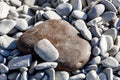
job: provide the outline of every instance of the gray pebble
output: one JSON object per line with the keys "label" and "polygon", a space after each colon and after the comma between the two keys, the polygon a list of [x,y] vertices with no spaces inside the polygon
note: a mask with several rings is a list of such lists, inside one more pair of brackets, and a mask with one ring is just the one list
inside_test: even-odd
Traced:
{"label": "gray pebble", "polygon": [[8,6],[5,2],[0,2],[0,19],[6,18],[9,12],[10,6],[9,8],[9,4]]}
{"label": "gray pebble", "polygon": [[16,20],[16,26],[15,26],[18,30],[23,31],[27,30],[28,28],[29,30],[28,24],[26,20],[21,18],[20,20],[20,18]]}
{"label": "gray pebble", "polygon": [[13,80],[15,80],[16,76],[17,78],[18,72],[13,72],[8,75],[8,79]]}
{"label": "gray pebble", "polygon": [[17,31],[18,33],[18,29],[17,29],[14,27],[11,31],[10,30],[8,34],[12,34],[12,35],[16,33]]}
{"label": "gray pebble", "polygon": [[47,19],[61,19],[61,18],[56,12],[52,11],[47,11],[42,15]]}
{"label": "gray pebble", "polygon": [[111,36],[107,35],[105,35],[106,40],[107,44],[107,51],[109,51],[113,46],[113,40]]}
{"label": "gray pebble", "polygon": [[97,56],[93,58],[89,63],[90,64],[100,64],[101,60],[101,57],[99,56]]}
{"label": "gray pebble", "polygon": [[28,71],[28,68],[26,67],[21,67],[20,70],[21,72]]}
{"label": "gray pebble", "polygon": [[116,28],[111,28],[104,32],[104,35],[108,35],[112,37],[114,41],[115,40],[117,36],[117,32],[118,33]]}
{"label": "gray pebble", "polygon": [[84,12],[79,10],[75,10],[72,12],[72,16],[77,19],[81,19],[86,20],[87,18],[87,14]]}
{"label": "gray pebble", "polygon": [[93,47],[98,46],[99,42],[99,39],[96,37],[94,37],[93,39],[92,37],[91,44]]}
{"label": "gray pebble", "polygon": [[60,15],[63,16],[67,16],[71,13],[72,9],[72,5],[68,3],[61,3],[63,4],[59,4],[56,8],[56,12]]}
{"label": "gray pebble", "polygon": [[65,71],[56,71],[55,74],[55,80],[69,80],[69,73]]}
{"label": "gray pebble", "polygon": [[2,63],[4,58],[1,54],[0,57],[0,63]]}
{"label": "gray pebble", "polygon": [[101,61],[102,65],[105,67],[109,67],[114,68],[119,66],[119,64],[117,60],[113,57],[107,57],[107,58]]}
{"label": "gray pebble", "polygon": [[84,80],[86,78],[85,74],[81,73],[80,74],[74,75],[69,78],[69,80]]}
{"label": "gray pebble", "polygon": [[23,3],[29,6],[33,6],[36,2],[36,0],[30,0],[32,1],[27,0],[23,0]]}
{"label": "gray pebble", "polygon": [[10,54],[10,50],[5,50],[7,49],[0,48],[0,54],[5,57],[8,57]]}
{"label": "gray pebble", "polygon": [[119,50],[119,47],[115,45],[112,46],[114,47],[110,48],[112,49],[107,52],[111,55],[109,56],[113,56],[116,55]]}
{"label": "gray pebble", "polygon": [[99,55],[101,51],[99,47],[97,46],[95,46],[94,48],[93,46],[92,53],[94,56],[98,56]]}
{"label": "gray pebble", "polygon": [[2,73],[3,74],[8,72],[9,70],[9,69],[5,64],[1,63],[0,64],[0,73]]}
{"label": "gray pebble", "polygon": [[104,73],[100,73],[99,76],[100,80],[107,80],[107,75]]}
{"label": "gray pebble", "polygon": [[19,37],[24,33],[22,32],[17,32],[17,34],[16,32],[14,36],[13,34],[13,38],[18,39],[19,39]]}
{"label": "gray pebble", "polygon": [[18,73],[18,74],[15,79],[16,80],[20,80],[21,73]]}
{"label": "gray pebble", "polygon": [[113,76],[113,80],[120,80],[120,77],[117,76]]}
{"label": "gray pebble", "polygon": [[22,67],[26,67],[30,66],[31,62],[31,55],[23,55],[25,56],[15,57],[8,62],[8,66],[10,70],[12,70],[17,69]]}
{"label": "gray pebble", "polygon": [[0,80],[7,80],[7,75],[5,74],[0,74]]}
{"label": "gray pebble", "polygon": [[120,7],[120,0],[113,0],[113,2],[112,2],[116,7]]}
{"label": "gray pebble", "polygon": [[52,68],[45,70],[45,72],[48,76],[48,80],[56,80],[55,77],[55,70]]}
{"label": "gray pebble", "polygon": [[18,7],[22,5],[22,2],[19,0],[10,0],[10,3],[14,6]]}
{"label": "gray pebble", "polygon": [[74,10],[82,10],[82,0],[71,0],[71,4],[72,4]]}
{"label": "gray pebble", "polygon": [[48,80],[49,79],[47,75],[46,75],[41,79],[44,80]]}
{"label": "gray pebble", "polygon": [[[15,27],[16,23],[14,20],[10,19],[5,19],[1,21],[0,22],[0,35],[3,35],[9,33],[9,31],[10,31]],[[4,28],[5,28],[5,29],[4,30]]]}
{"label": "gray pebble", "polygon": [[105,68],[107,69],[103,69],[105,70],[103,71],[106,75],[108,80],[113,80],[113,72],[112,68]]}
{"label": "gray pebble", "polygon": [[120,36],[118,34],[117,37],[115,41],[115,45],[117,45],[120,49]]}
{"label": "gray pebble", "polygon": [[102,16],[101,16],[105,22],[109,22],[110,21],[114,18],[116,17],[116,13],[112,11],[106,11],[105,14],[104,12]]}
{"label": "gray pebble", "polygon": [[35,66],[36,66],[38,62],[36,61],[34,61],[31,65],[28,72],[30,73],[28,74],[33,74],[33,73],[35,70]]}
{"label": "gray pebble", "polygon": [[98,75],[97,75],[96,71],[92,70],[88,72],[86,76],[86,80],[100,80]]}
{"label": "gray pebble", "polygon": [[2,35],[4,36],[0,36],[0,46],[1,48],[10,49],[15,49],[17,46],[16,40],[13,38],[6,35]]}
{"label": "gray pebble", "polygon": [[90,9],[88,13],[88,17],[89,19],[93,19],[101,15],[101,13],[102,15],[105,9],[105,6],[102,4],[98,4],[96,5]]}
{"label": "gray pebble", "polygon": [[25,71],[21,74],[20,79],[21,80],[28,80],[27,72]]}
{"label": "gray pebble", "polygon": [[108,0],[102,0],[101,3],[105,5],[106,10],[110,11],[117,12],[117,9],[116,8],[113,4],[113,3]]}
{"label": "gray pebble", "polygon": [[53,61],[57,60],[59,56],[59,52],[58,51],[52,44],[48,39],[43,39],[39,41],[34,45],[34,49],[35,51],[39,56],[40,57],[44,60],[47,61]]}
{"label": "gray pebble", "polygon": [[37,80],[41,80],[43,77],[45,73],[43,72],[39,72],[35,74],[34,78]]}
{"label": "gray pebble", "polygon": [[120,52],[119,52],[115,55],[115,59],[117,59],[117,60],[120,64]]}
{"label": "gray pebble", "polygon": [[116,18],[118,19],[114,22],[114,27],[118,29],[120,29],[120,18]]}
{"label": "gray pebble", "polygon": [[19,15],[17,11],[15,10],[10,10],[8,16],[8,18],[13,19],[17,19]]}
{"label": "gray pebble", "polygon": [[95,27],[90,27],[90,30],[94,38],[95,37],[99,37],[97,38],[101,37],[101,32],[99,30],[98,26],[93,26]]}
{"label": "gray pebble", "polygon": [[37,65],[35,67],[36,70],[40,70],[50,68],[56,68],[58,64],[55,62],[43,62],[45,63],[40,63]]}
{"label": "gray pebble", "polygon": [[97,64],[93,64],[88,66],[84,69],[87,71],[95,70],[97,72],[98,71],[98,67]]}

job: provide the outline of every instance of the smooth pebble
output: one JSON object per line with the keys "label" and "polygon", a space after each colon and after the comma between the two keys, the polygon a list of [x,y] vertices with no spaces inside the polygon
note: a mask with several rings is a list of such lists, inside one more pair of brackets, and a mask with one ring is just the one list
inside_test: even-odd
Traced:
{"label": "smooth pebble", "polygon": [[28,71],[28,68],[26,67],[21,67],[20,70],[21,72]]}
{"label": "smooth pebble", "polygon": [[20,79],[21,80],[28,80],[27,72],[25,71],[21,74]]}
{"label": "smooth pebble", "polygon": [[115,41],[115,45],[117,45],[120,49],[120,36],[118,34],[117,37]]}
{"label": "smooth pebble", "polygon": [[102,72],[102,73],[99,74],[99,76],[100,80],[107,80],[107,75],[106,74]]}
{"label": "smooth pebble", "polygon": [[99,39],[97,37],[93,37],[91,41],[91,45],[94,47],[99,45]]}
{"label": "smooth pebble", "polygon": [[95,46],[94,48],[93,46],[92,53],[94,56],[98,56],[99,55],[101,51],[99,47],[97,46]]}
{"label": "smooth pebble", "polygon": [[79,74],[71,76],[69,79],[70,80],[84,80],[86,77],[86,75],[82,73],[79,73]]}
{"label": "smooth pebble", "polygon": [[34,45],[34,49],[35,51],[43,60],[48,61],[56,61],[59,57],[59,52],[58,51],[51,42],[47,39],[43,39],[39,41]]}
{"label": "smooth pebble", "polygon": [[18,7],[22,5],[22,2],[19,0],[10,0],[10,3],[14,6]]}
{"label": "smooth pebble", "polygon": [[120,29],[120,18],[116,18],[118,19],[113,23],[115,24],[113,24],[115,28]]}
{"label": "smooth pebble", "polygon": [[120,63],[120,52],[119,52],[115,55],[115,59]]}
{"label": "smooth pebble", "polygon": [[0,80],[7,80],[7,75],[5,74],[0,74]]}
{"label": "smooth pebble", "polygon": [[33,73],[35,70],[35,66],[37,65],[38,61],[34,61],[31,65],[28,72],[30,73],[28,74],[33,74]]}
{"label": "smooth pebble", "polygon": [[71,0],[71,4],[72,4],[74,10],[82,10],[82,0]]}
{"label": "smooth pebble", "polygon": [[92,65],[88,65],[85,69],[85,71],[89,71],[94,70],[97,72],[98,71],[98,67],[97,64],[90,64]]}
{"label": "smooth pebble", "polygon": [[0,64],[0,73],[2,73],[3,74],[8,72],[9,70],[9,69],[5,64],[1,63]]}
{"label": "smooth pebble", "polygon": [[30,66],[31,62],[31,58],[32,58],[30,54],[28,55],[21,56],[19,57],[15,57],[8,62],[8,66],[10,70],[12,70],[17,69],[22,67],[26,67]]}
{"label": "smooth pebble", "polygon": [[56,71],[55,74],[55,80],[69,80],[69,73],[65,71]]}
{"label": "smooth pebble", "polygon": [[1,54],[0,57],[0,63],[2,63],[4,58]]}
{"label": "smooth pebble", "polygon": [[0,49],[0,54],[5,57],[8,57],[10,54],[10,50],[5,49],[1,48]]}
{"label": "smooth pebble", "polygon": [[38,0],[30,0],[32,1],[27,0],[23,0],[23,3],[29,6],[33,6],[36,2]]}
{"label": "smooth pebble", "polygon": [[35,74],[34,78],[37,80],[41,80],[45,74],[44,72],[39,72]]}
{"label": "smooth pebble", "polygon": [[97,38],[101,37],[101,32],[99,30],[98,26],[93,26],[95,27],[90,27],[90,30],[94,38],[95,37],[99,37]]}
{"label": "smooth pebble", "polygon": [[52,68],[45,70],[45,73],[49,76],[48,79],[49,80],[56,80],[55,77],[55,70]]}
{"label": "smooth pebble", "polygon": [[112,2],[116,7],[120,7],[120,0],[113,0]]}
{"label": "smooth pebble", "polygon": [[113,72],[112,68],[105,68],[103,72],[106,74],[108,80],[113,80]]}
{"label": "smooth pebble", "polygon": [[90,64],[100,64],[101,60],[101,57],[99,56],[97,56],[93,58],[89,63]]}
{"label": "smooth pebble", "polygon": [[8,75],[8,79],[13,80],[15,80],[16,76],[17,78],[18,72],[13,72]]}
{"label": "smooth pebble", "polygon": [[117,54],[119,50],[119,47],[115,45],[112,46],[114,47],[110,48],[112,49],[107,52],[111,55],[109,56],[113,56]]}
{"label": "smooth pebble", "polygon": [[109,56],[111,57],[108,57],[101,61],[102,65],[105,67],[109,67],[114,68],[119,66],[119,64],[117,60],[113,57]]}

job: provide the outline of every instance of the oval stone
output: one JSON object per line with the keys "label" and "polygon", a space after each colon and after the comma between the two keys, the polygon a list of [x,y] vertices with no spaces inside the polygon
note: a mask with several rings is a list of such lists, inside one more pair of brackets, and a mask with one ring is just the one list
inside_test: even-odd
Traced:
{"label": "oval stone", "polygon": [[62,20],[58,20],[52,19],[53,20],[48,20],[43,23],[39,24],[39,25],[32,28],[28,30],[19,38],[18,42],[18,46],[19,50],[23,52],[24,53],[31,53],[35,54],[34,48],[34,44],[35,44],[40,40],[45,38],[49,40],[54,46],[58,51],[59,53],[59,57],[56,61],[58,64],[56,71],[57,70],[74,71],[81,68],[82,67],[88,62],[91,52],[91,47],[88,41],[84,40],[85,39],[80,38],[79,33],[75,28],[66,21]]}

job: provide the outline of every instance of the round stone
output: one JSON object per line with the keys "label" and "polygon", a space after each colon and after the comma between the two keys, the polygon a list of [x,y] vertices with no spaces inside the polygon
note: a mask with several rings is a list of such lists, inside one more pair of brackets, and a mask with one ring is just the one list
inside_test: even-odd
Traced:
{"label": "round stone", "polygon": [[55,80],[69,80],[69,73],[65,71],[56,71],[55,76]]}
{"label": "round stone", "polygon": [[106,7],[102,4],[98,4],[96,5],[90,9],[88,13],[88,17],[89,19],[93,19],[99,16],[104,12],[105,8]]}
{"label": "round stone", "polygon": [[18,46],[19,50],[23,52],[24,53],[32,53],[36,55],[34,51],[34,44],[35,44],[40,40],[45,38],[49,40],[54,46],[58,51],[59,53],[59,58],[55,61],[59,63],[58,64],[57,70],[60,70],[73,71],[78,69],[85,65],[89,59],[91,52],[91,47],[88,41],[87,41],[83,39],[79,37],[81,36],[78,36],[79,32],[72,26],[67,22],[63,20],[48,20],[44,22],[37,26],[30,29],[24,33],[23,34],[19,39],[18,42]]}
{"label": "round stone", "polygon": [[93,46],[92,53],[94,56],[98,56],[99,55],[101,51],[99,47],[97,46],[95,46],[94,48]]}
{"label": "round stone", "polygon": [[56,8],[56,12],[60,15],[63,16],[67,16],[71,13],[72,9],[72,5],[68,3],[61,3],[63,4],[59,4]]}

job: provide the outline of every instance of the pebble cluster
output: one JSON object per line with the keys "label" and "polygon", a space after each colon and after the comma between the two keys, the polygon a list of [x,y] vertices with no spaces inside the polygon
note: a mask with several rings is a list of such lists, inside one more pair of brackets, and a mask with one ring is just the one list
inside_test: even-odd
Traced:
{"label": "pebble cluster", "polygon": [[[120,0],[0,0],[0,80],[120,80],[120,31]],[[20,36],[26,31],[33,27],[38,25],[49,19],[62,19],[68,22],[72,25],[79,31],[81,36],[91,44],[92,48],[91,53],[92,51],[91,56],[88,62],[84,67],[77,70],[73,72],[63,71],[57,71],[54,69],[58,66],[58,62],[51,62],[55,60],[59,57],[59,55],[56,49],[51,44],[47,47],[53,47],[55,52],[51,54],[55,53],[56,55],[51,57],[46,53],[46,55],[40,57],[46,59],[43,57],[49,57],[46,61],[47,62],[40,63],[36,60],[33,58],[32,54],[24,54],[18,50],[17,42]],[[39,44],[45,41],[49,44],[49,41],[45,40],[44,41],[40,40]],[[47,48],[42,50],[44,51],[45,49],[45,52]],[[48,63],[47,60],[51,60]],[[34,47],[35,49],[36,51],[36,47]]]}

